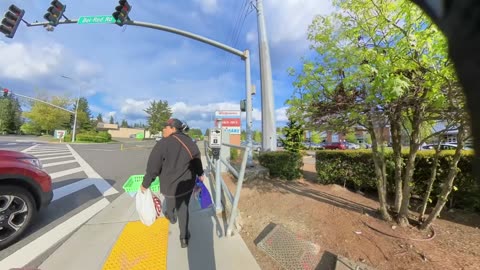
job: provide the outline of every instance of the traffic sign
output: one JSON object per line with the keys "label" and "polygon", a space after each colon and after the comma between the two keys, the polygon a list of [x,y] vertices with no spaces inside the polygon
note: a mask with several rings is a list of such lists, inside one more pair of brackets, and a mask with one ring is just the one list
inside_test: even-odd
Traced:
{"label": "traffic sign", "polygon": [[98,16],[83,16],[79,17],[77,24],[102,24],[115,23],[115,20],[113,16],[109,15],[100,15]]}

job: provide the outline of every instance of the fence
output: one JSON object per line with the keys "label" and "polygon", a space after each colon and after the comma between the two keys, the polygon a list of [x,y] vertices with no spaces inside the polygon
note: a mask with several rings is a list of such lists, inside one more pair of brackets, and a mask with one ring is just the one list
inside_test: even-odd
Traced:
{"label": "fence", "polygon": [[[222,147],[230,147],[243,150],[243,157],[239,172],[232,166],[228,160],[220,156],[220,159],[214,159],[209,148],[207,141],[205,141],[205,154],[207,161],[207,168],[209,173],[214,176],[214,181],[212,181],[215,189],[215,204],[217,213],[222,212],[222,197],[225,199],[224,204],[227,209],[231,204],[230,217],[227,216],[227,236],[232,236],[233,226],[239,229],[238,218],[238,206],[246,168],[248,155],[247,147],[225,143],[222,143]],[[221,175],[221,162],[225,165],[234,176],[238,179],[234,197],[230,192]]]}

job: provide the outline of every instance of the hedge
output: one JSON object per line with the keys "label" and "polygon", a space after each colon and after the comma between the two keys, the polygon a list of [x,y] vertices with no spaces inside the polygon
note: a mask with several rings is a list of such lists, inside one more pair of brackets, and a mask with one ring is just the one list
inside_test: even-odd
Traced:
{"label": "hedge", "polygon": [[[371,150],[321,150],[316,152],[316,168],[318,176],[317,182],[324,184],[335,184],[344,185],[357,190],[372,191],[376,191],[376,178]],[[450,194],[449,199],[454,207],[476,211],[480,211],[480,185],[474,179],[472,172],[473,151],[463,151],[462,156],[458,164],[459,171],[454,182],[455,191]],[[422,196],[426,190],[431,172],[431,167],[434,157],[435,151],[431,150],[423,150],[418,152],[416,160],[416,164],[413,179],[413,185],[412,194]],[[431,196],[434,203],[436,196],[440,193],[442,183],[449,171],[449,162],[453,157],[455,150],[440,152],[439,165],[437,172],[437,176]],[[394,163],[392,157],[392,151],[385,152],[387,175],[387,189],[389,193],[394,193]],[[408,156],[408,152],[403,152],[404,165]]]}
{"label": "hedge", "polygon": [[279,177],[283,179],[291,180],[299,178],[303,174],[301,169],[303,165],[302,156],[300,153],[294,153],[286,151],[279,151],[277,152],[267,152],[261,153],[258,157],[259,163],[263,166],[269,169],[270,176],[275,177]]}
{"label": "hedge", "polygon": [[77,141],[90,142],[95,142],[100,143],[107,142],[111,141],[111,134],[108,134],[110,133],[104,131],[100,132],[88,131],[90,132],[80,133],[76,135],[76,139]]}

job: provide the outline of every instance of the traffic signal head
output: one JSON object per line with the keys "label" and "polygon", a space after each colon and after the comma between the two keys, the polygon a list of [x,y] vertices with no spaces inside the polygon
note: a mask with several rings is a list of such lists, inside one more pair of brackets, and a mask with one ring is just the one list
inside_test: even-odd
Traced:
{"label": "traffic signal head", "polygon": [[125,22],[129,20],[129,19],[128,15],[131,10],[131,7],[127,0],[119,0],[119,5],[114,9],[116,10],[112,15],[115,19],[116,22],[115,23],[120,26],[123,26]]}
{"label": "traffic signal head", "polygon": [[240,101],[240,108],[241,112],[246,112],[246,100],[244,99]]}
{"label": "traffic signal head", "polygon": [[57,26],[67,7],[60,2],[61,1],[55,0],[51,2],[51,6],[47,9],[47,13],[43,17],[48,21],[50,25],[55,26]]}
{"label": "traffic signal head", "polygon": [[0,32],[4,34],[5,36],[12,39],[24,15],[25,11],[12,4],[11,6],[10,4],[9,10],[5,13],[4,17],[1,22],[0,27]]}

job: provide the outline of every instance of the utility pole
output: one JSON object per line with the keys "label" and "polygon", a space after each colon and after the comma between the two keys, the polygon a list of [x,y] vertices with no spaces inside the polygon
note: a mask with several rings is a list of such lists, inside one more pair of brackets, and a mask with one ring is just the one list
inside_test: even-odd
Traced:
{"label": "utility pole", "polygon": [[277,143],[276,127],[274,105],[274,100],[272,78],[271,64],[268,40],[266,32],[266,27],[264,15],[263,0],[256,0],[258,35],[260,60],[261,80],[262,115],[262,145],[263,151],[276,151]]}
{"label": "utility pole", "polygon": [[[79,102],[80,94],[80,90],[78,90],[78,94],[77,97],[75,110],[74,117],[74,121],[72,135],[72,143],[75,142],[76,136],[77,119],[78,111]],[[62,75],[61,77],[67,79],[74,81],[78,83],[79,82],[70,77]]]}

